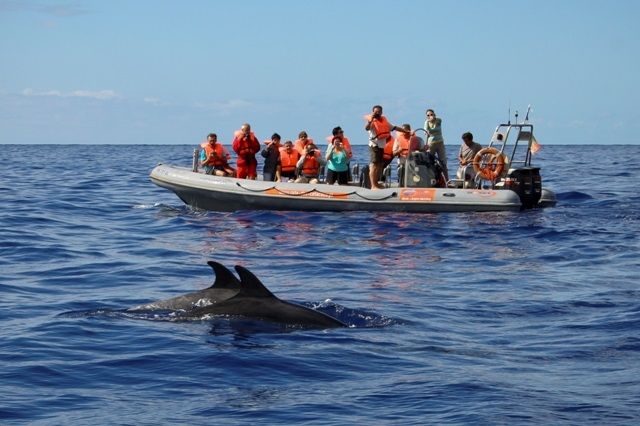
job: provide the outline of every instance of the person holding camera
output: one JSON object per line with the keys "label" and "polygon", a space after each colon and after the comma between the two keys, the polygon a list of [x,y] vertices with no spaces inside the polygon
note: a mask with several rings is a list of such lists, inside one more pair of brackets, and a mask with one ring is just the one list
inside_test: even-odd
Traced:
{"label": "person holding camera", "polygon": [[218,176],[228,176],[235,177],[236,171],[230,166],[228,162],[230,158],[228,151],[224,148],[222,144],[217,141],[217,135],[214,133],[210,133],[207,137],[207,141],[201,144],[200,158],[200,163],[206,174],[210,174]]}
{"label": "person holding camera", "polygon": [[369,175],[371,183],[371,189],[384,189],[379,184],[384,163],[383,156],[385,146],[389,145],[389,151],[391,151],[393,146],[393,138],[390,133],[395,130],[403,131],[403,129],[390,123],[385,116],[382,115],[383,109],[381,105],[375,105],[372,109],[372,114],[365,116],[366,121],[365,130],[369,132],[369,148],[370,154]]}
{"label": "person holding camera", "polygon": [[326,151],[325,158],[327,165],[326,183],[332,185],[337,181],[339,185],[348,185],[349,157],[348,152],[344,146],[342,138],[338,135],[333,138]]}
{"label": "person holding camera", "polygon": [[279,182],[281,180],[280,175],[281,166],[280,165],[280,143],[281,139],[280,134],[274,133],[270,140],[264,142],[265,146],[261,152],[262,157],[264,157],[263,174],[263,181],[275,181]]}
{"label": "person holding camera", "polygon": [[316,184],[319,180],[320,167],[326,162],[314,143],[308,143],[304,149],[304,155],[301,156],[297,164],[297,168],[299,171],[299,175],[295,182],[298,183],[309,183]]}
{"label": "person holding camera", "polygon": [[257,161],[255,157],[255,154],[260,151],[260,144],[256,136],[251,130],[250,124],[244,123],[239,130],[234,133],[234,139],[231,146],[238,156],[236,163],[237,167],[237,177],[241,179],[250,179],[255,180],[257,176]]}

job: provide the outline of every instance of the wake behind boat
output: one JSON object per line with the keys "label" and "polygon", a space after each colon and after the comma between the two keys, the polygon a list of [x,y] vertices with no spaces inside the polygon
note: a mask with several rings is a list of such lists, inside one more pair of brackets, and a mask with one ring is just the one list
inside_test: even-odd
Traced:
{"label": "wake behind boat", "polygon": [[501,124],[496,129],[491,143],[476,156],[473,166],[479,172],[473,181],[455,180],[448,181],[445,187],[437,187],[439,180],[437,162],[420,152],[409,153],[406,163],[401,172],[404,177],[402,186],[398,183],[388,183],[386,189],[374,190],[361,186],[364,181],[341,185],[258,181],[210,175],[199,172],[195,154],[193,167],[189,168],[160,164],[152,170],[150,177],[155,184],[173,191],[183,202],[196,208],[214,211],[263,210],[334,211],[385,211],[418,213],[425,212],[512,211],[529,208],[555,205],[555,196],[553,192],[542,188],[539,168],[531,166],[531,148],[533,141],[533,126],[529,124]]}

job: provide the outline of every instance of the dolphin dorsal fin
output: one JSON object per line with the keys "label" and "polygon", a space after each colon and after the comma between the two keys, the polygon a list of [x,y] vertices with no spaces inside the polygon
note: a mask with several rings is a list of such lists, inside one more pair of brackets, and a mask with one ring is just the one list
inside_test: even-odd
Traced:
{"label": "dolphin dorsal fin", "polygon": [[276,298],[276,296],[268,290],[254,274],[245,268],[236,264],[235,268],[240,278],[240,284],[241,288],[239,295],[255,297]]}
{"label": "dolphin dorsal fin", "polygon": [[215,275],[215,280],[213,284],[210,288],[240,289],[241,287],[240,282],[230,270],[223,265],[217,262],[213,261],[207,261],[208,265],[212,267]]}

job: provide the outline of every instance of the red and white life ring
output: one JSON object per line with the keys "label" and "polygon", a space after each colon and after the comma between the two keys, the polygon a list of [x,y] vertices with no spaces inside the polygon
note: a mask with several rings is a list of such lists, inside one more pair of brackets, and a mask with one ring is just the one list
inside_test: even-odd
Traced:
{"label": "red and white life ring", "polygon": [[482,178],[486,180],[495,181],[503,172],[505,165],[505,156],[497,149],[493,147],[488,147],[480,150],[475,156],[472,164],[476,173]]}

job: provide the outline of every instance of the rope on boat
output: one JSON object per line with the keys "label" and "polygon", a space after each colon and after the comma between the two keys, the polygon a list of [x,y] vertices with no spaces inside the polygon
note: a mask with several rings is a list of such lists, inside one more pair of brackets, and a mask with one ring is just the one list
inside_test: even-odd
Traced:
{"label": "rope on boat", "polygon": [[[284,195],[291,196],[304,196],[310,194],[314,192],[331,197],[336,195],[334,194],[321,191],[314,188],[305,192],[302,192],[294,194],[281,190],[275,185],[271,187],[263,189],[253,189],[242,186],[240,182],[236,182],[237,186],[245,190],[252,192],[265,192],[270,190],[274,190]],[[340,195],[348,196],[355,195],[365,200],[370,201],[383,201],[390,198],[397,197],[397,193],[395,191],[387,196],[380,198],[373,198],[367,197],[361,194],[356,191],[353,191],[349,193],[341,193]]]}

